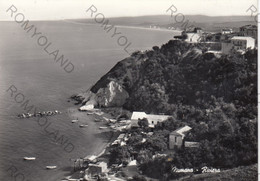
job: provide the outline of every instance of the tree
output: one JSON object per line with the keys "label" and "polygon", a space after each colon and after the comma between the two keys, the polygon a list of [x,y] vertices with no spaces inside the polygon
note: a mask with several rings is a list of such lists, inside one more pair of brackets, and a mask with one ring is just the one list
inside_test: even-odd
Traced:
{"label": "tree", "polygon": [[146,118],[142,118],[144,119],[139,119],[138,121],[138,125],[143,128],[148,128],[149,124],[148,119]]}

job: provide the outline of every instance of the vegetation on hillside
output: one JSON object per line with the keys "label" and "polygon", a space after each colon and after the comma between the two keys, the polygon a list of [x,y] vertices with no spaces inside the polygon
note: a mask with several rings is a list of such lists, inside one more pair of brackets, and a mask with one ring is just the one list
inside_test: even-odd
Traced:
{"label": "vegetation on hillside", "polygon": [[[155,126],[152,136],[148,134],[150,130],[146,119],[139,123],[139,128],[126,131],[131,135],[125,146],[114,146],[110,148],[110,163],[127,163],[131,157],[137,159],[141,171],[149,177],[170,179],[180,177],[171,171],[172,167],[183,168],[198,168],[203,166],[224,169],[257,163],[257,49],[249,50],[243,55],[234,52],[228,55],[216,56],[211,53],[206,53],[207,48],[196,44],[191,44],[176,40],[171,40],[160,48],[156,47],[146,52],[136,52],[130,57],[120,62],[91,88],[91,92],[97,92],[99,88],[104,87],[111,80],[117,81],[130,94],[123,107],[129,110],[145,111],[147,113],[164,113],[172,116],[172,118]],[[199,148],[182,148],[172,152],[168,151],[169,133],[184,125],[189,125],[193,129],[185,139],[200,142]],[[164,157],[152,157],[159,153],[167,153]]]}

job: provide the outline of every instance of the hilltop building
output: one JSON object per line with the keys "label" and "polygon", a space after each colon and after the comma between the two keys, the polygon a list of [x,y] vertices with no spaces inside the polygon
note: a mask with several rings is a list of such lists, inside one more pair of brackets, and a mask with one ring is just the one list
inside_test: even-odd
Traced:
{"label": "hilltop building", "polygon": [[251,38],[257,39],[257,26],[255,25],[246,25],[241,27],[240,26],[240,30],[239,32],[240,36],[246,36],[253,37]]}
{"label": "hilltop building", "polygon": [[221,48],[222,53],[227,54],[232,50],[234,50],[244,52],[246,49],[251,48],[251,49],[255,48],[255,39],[251,37],[237,36],[233,36],[235,37],[229,38],[231,39],[225,42],[222,42],[222,50]]}
{"label": "hilltop building", "polygon": [[229,34],[233,33],[233,30],[230,28],[223,28],[221,31],[222,36],[224,34]]}
{"label": "hilltop building", "polygon": [[194,43],[200,42],[203,34],[203,30],[201,28],[197,27],[192,30],[187,30],[189,31],[184,30],[181,35],[182,36],[174,36],[174,38],[179,39],[181,39],[187,42]]}

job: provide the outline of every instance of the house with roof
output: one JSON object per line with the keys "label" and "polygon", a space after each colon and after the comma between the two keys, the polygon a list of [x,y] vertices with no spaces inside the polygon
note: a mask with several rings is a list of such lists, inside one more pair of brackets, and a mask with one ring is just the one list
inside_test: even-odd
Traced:
{"label": "house with roof", "polygon": [[222,36],[224,34],[229,34],[233,33],[233,30],[230,28],[223,28],[221,31]]}
{"label": "house with roof", "polygon": [[187,132],[191,130],[192,128],[186,125],[186,126],[180,128],[170,133],[169,138],[169,148],[172,149],[177,148],[175,147],[179,148],[183,146],[184,142],[184,138]]}
{"label": "house with roof", "polygon": [[192,30],[186,30],[182,31],[181,37],[180,35],[178,36],[174,36],[174,38],[183,40],[187,42],[194,43],[200,42],[203,34],[203,30],[201,28],[197,27],[196,27]]}
{"label": "house with roof", "polygon": [[257,39],[257,26],[255,25],[247,25],[240,27],[239,32],[240,36],[247,36],[251,37],[255,39]]}
{"label": "house with roof", "polygon": [[234,36],[227,41],[222,42],[222,50],[221,48],[222,53],[227,54],[232,50],[244,52],[246,49],[251,48],[251,49],[255,48],[255,39],[251,37],[238,36]]}
{"label": "house with roof", "polygon": [[151,114],[147,114],[144,112],[140,112],[134,111],[132,114],[131,119],[132,121],[136,121],[141,120],[145,118],[148,120],[149,126],[150,128],[154,128],[154,127],[158,122],[162,122],[166,120],[172,116],[166,115],[159,115]]}
{"label": "house with roof", "polygon": [[85,170],[85,174],[86,173],[91,176],[100,175],[101,173],[105,173],[108,172],[107,165],[107,163],[105,162],[99,162],[95,164],[89,164],[87,169]]}

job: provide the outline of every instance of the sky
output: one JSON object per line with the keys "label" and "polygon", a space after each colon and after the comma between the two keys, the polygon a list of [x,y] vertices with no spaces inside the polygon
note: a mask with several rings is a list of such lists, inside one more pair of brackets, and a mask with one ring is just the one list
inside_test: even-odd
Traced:
{"label": "sky", "polygon": [[10,11],[6,12],[9,7],[13,5],[17,8],[17,13],[22,13],[28,20],[48,20],[71,19],[84,19],[91,18],[90,13],[86,13],[86,10],[93,5],[97,8],[97,13],[102,13],[106,17],[138,16],[147,15],[170,15],[166,10],[173,5],[177,8],[176,13],[181,13],[185,15],[202,15],[215,16],[238,15],[251,15],[250,10],[246,12],[253,4],[257,8],[257,0],[0,0],[0,20],[9,21],[13,20],[10,15]]}

